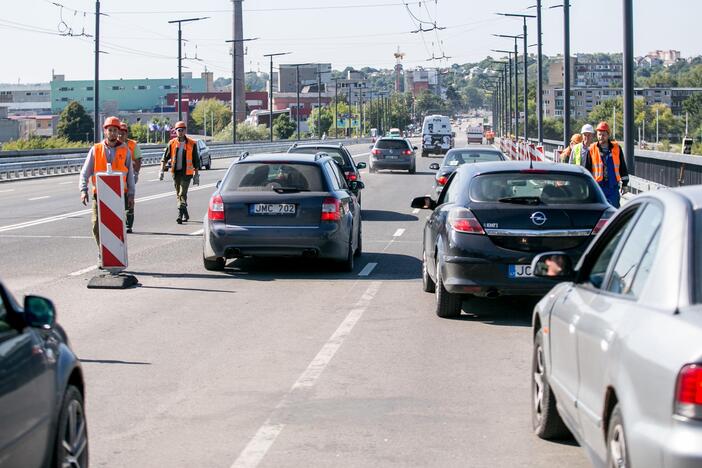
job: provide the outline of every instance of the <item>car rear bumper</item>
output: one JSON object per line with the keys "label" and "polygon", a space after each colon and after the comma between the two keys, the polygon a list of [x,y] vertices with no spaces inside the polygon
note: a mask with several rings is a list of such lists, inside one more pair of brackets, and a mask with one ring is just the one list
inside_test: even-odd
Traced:
{"label": "car rear bumper", "polygon": [[[665,441],[664,446],[660,446],[663,454],[663,466],[667,468],[690,468],[702,466],[702,422],[698,421],[675,421],[671,427],[671,431]],[[642,460],[641,463],[645,466],[646,461]]]}
{"label": "car rear bumper", "polygon": [[414,162],[414,158],[409,158],[387,159],[385,158],[381,159],[377,159],[373,158],[372,163],[374,169],[390,169],[407,170],[413,167]]}
{"label": "car rear bumper", "polygon": [[452,148],[449,146],[443,147],[429,146],[423,146],[421,150],[425,153],[432,154],[445,154]]}

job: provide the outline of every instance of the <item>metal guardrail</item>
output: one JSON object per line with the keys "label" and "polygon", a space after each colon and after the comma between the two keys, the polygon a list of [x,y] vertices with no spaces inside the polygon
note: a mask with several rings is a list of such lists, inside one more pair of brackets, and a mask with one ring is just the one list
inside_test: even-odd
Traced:
{"label": "metal guardrail", "polygon": [[[4,182],[39,177],[67,175],[79,173],[85,160],[88,149],[78,153],[73,148],[72,152],[56,155],[33,155],[21,157],[4,158],[0,159],[0,182]],[[238,144],[216,144],[208,145],[212,159],[232,158],[244,151],[259,153],[268,151],[275,152],[285,151],[296,141],[254,142]],[[142,153],[142,166],[151,166],[159,164],[164,150],[164,145],[144,145]],[[372,141],[368,138],[357,139],[305,140],[300,143],[336,144],[341,143],[346,145],[353,144],[362,144]]]}

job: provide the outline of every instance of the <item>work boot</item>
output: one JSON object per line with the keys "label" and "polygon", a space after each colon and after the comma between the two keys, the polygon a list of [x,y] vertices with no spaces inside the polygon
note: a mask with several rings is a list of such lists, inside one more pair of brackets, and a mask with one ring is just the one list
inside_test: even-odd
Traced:
{"label": "work boot", "polygon": [[187,210],[187,207],[183,207],[183,221],[185,221],[185,222],[189,221],[189,214]]}
{"label": "work boot", "polygon": [[177,218],[176,221],[178,224],[182,224],[183,220],[183,207],[179,208],[179,213]]}

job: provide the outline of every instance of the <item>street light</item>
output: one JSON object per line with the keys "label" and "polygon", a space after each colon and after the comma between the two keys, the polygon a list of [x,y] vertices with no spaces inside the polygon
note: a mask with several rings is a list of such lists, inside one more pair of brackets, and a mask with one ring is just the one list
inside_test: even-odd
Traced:
{"label": "street light", "polygon": [[181,25],[185,22],[191,22],[203,20],[210,17],[199,17],[197,18],[192,18],[168,21],[169,24],[178,23],[178,119],[182,121],[182,30]]}
{"label": "street light", "polygon": [[232,43],[232,82],[231,84],[232,88],[231,92],[232,122],[232,130],[233,144],[236,144],[236,129],[238,118],[236,84],[236,44],[259,39],[258,37],[254,38],[225,40],[225,43]]}
{"label": "street light", "polygon": [[283,52],[279,53],[263,54],[264,57],[270,57],[270,64],[269,87],[269,118],[270,138],[270,142],[273,142],[273,57],[291,54],[293,52]]}
{"label": "street light", "polygon": [[[322,138],[321,125],[321,106],[322,108],[321,99],[321,75],[327,73],[331,73],[332,70],[320,71],[318,63],[317,65],[317,70],[316,74],[317,76],[318,98],[318,107],[317,124],[318,136],[320,140]],[[325,95],[327,91],[325,83]]]}
{"label": "street light", "polygon": [[[517,71],[516,60],[516,56],[514,61],[515,67],[515,72],[514,76],[515,82],[514,88],[512,88],[512,59],[511,57],[514,51],[494,49],[491,51],[508,54],[508,61],[507,65],[508,69],[508,82],[509,102],[508,106],[509,112],[509,117],[508,122],[509,132],[512,133],[512,93],[514,89],[515,116],[518,112],[517,110],[518,94]],[[515,118],[515,122],[514,135],[518,134],[518,123]]]}
{"label": "street light", "polygon": [[509,38],[514,39],[514,75],[515,83],[514,81],[515,91],[515,136],[519,136],[519,106],[518,102],[519,98],[518,87],[518,52],[517,39],[521,38],[521,35],[513,35],[493,34],[494,37]]}
{"label": "street light", "polygon": [[300,64],[291,64],[287,66],[294,66],[296,69],[296,121],[297,137],[297,141],[301,140],[300,139],[300,122],[299,118],[300,98],[300,82],[299,67],[301,66],[314,65],[310,63],[302,63]]}
{"label": "street light", "polygon": [[564,79],[563,98],[564,102],[563,106],[564,122],[564,146],[567,145],[570,140],[571,131],[570,126],[570,77],[571,73],[570,68],[570,28],[569,13],[570,5],[568,0],[561,5],[557,5],[550,7],[552,9],[562,7],[564,16]]}
{"label": "street light", "polygon": [[501,70],[502,75],[500,80],[502,88],[501,97],[501,108],[502,112],[501,117],[502,128],[501,135],[508,134],[510,122],[508,106],[512,99],[508,97],[508,90],[511,94],[511,87],[508,89],[507,83],[507,68],[510,62],[508,61],[500,61],[492,60],[491,64],[502,64],[503,66]]}

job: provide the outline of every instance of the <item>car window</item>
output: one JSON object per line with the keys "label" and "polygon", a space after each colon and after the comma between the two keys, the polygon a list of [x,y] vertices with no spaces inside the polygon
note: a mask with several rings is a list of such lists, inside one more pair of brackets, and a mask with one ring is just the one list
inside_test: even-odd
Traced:
{"label": "car window", "polygon": [[0,338],[5,333],[12,330],[12,328],[8,322],[7,311],[5,304],[4,304],[2,295],[0,293]]}
{"label": "car window", "polygon": [[455,203],[457,200],[460,193],[461,187],[461,175],[456,172],[454,176],[450,176],[449,180],[444,188],[442,192],[438,204],[448,203]]}
{"label": "car window", "polygon": [[634,215],[636,211],[632,210],[624,221],[618,222],[616,226],[608,229],[607,234],[608,238],[598,254],[588,275],[588,280],[591,285],[599,289],[602,287],[608,268],[619,245],[635,217]]}
{"label": "car window", "polygon": [[538,202],[546,204],[569,204],[596,203],[601,201],[598,189],[591,178],[576,174],[527,172],[523,173],[504,172],[481,175],[475,178],[471,184],[470,195],[471,200],[483,202],[496,202],[504,198],[524,197],[537,199]]}
{"label": "car window", "polygon": [[341,170],[341,168],[335,163],[330,163],[330,165],[339,185],[342,189],[348,188],[347,186],[345,177]]}
{"label": "car window", "polygon": [[343,158],[342,150],[338,148],[325,148],[303,147],[298,147],[294,148],[291,148],[289,152],[291,153],[314,154],[321,152],[328,154],[330,157],[343,166],[348,166],[344,157]]}
{"label": "car window", "polygon": [[403,150],[408,149],[408,144],[405,140],[395,139],[389,140],[385,140],[381,139],[376,142],[376,149],[386,149]]}
{"label": "car window", "polygon": [[448,166],[457,166],[466,163],[484,162],[493,161],[501,161],[502,158],[500,153],[493,151],[476,151],[473,150],[469,151],[449,151],[441,165]]}
{"label": "car window", "polygon": [[224,182],[224,191],[273,191],[280,188],[291,188],[306,191],[325,191],[319,166],[312,164],[290,163],[291,162],[273,163],[263,162],[261,163],[252,163],[236,164]]}
{"label": "car window", "polygon": [[[650,265],[657,246],[657,235],[662,219],[662,209],[656,205],[650,203],[644,209],[626,239],[615,263],[607,285],[606,290],[619,294],[636,297],[633,287],[635,280],[637,290],[639,292],[648,275],[649,270],[640,266]],[[645,260],[646,264],[642,265]]]}
{"label": "car window", "polygon": [[331,181],[333,191],[334,190],[339,190],[341,187],[339,179],[333,167],[335,165],[334,164],[330,162],[326,162],[324,166],[326,170]]}

